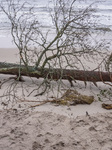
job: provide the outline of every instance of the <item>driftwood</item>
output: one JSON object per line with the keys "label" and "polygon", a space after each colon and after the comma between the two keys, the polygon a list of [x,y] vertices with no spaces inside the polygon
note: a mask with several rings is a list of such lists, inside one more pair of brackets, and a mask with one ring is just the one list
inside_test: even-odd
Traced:
{"label": "driftwood", "polygon": [[51,102],[54,103],[61,105],[70,105],[85,104],[91,104],[94,100],[94,96],[89,96],[80,94],[80,93],[75,90],[68,89],[62,96],[62,97],[58,99],[53,99],[55,100]]}
{"label": "driftwood", "polygon": [[107,104],[103,103],[102,106],[102,108],[109,110],[112,109],[112,104]]}
{"label": "driftwood", "polygon": [[39,78],[46,78],[46,77],[50,79],[57,80],[61,78],[62,79],[68,80],[71,84],[72,87],[72,80],[77,80],[86,82],[87,81],[94,82],[92,83],[96,84],[96,82],[103,82],[107,81],[108,82],[112,82],[112,72],[107,72],[93,71],[77,70],[67,69],[63,69],[55,68],[57,69],[44,68],[42,71],[41,68],[36,69],[32,66],[28,66],[27,70],[26,67],[23,65],[19,66],[21,65],[10,63],[6,63],[0,62],[0,74],[7,74],[16,75],[18,76],[20,71],[21,76],[27,76]]}

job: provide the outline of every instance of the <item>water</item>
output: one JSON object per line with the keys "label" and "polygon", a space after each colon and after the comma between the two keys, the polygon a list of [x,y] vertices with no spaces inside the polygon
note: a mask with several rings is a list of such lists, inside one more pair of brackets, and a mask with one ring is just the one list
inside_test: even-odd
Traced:
{"label": "water", "polygon": [[[97,19],[98,25],[99,27],[103,27],[110,28],[112,31],[112,0],[100,0],[100,2],[94,4],[96,8],[97,12],[94,13],[94,18],[91,18],[95,20]],[[53,8],[52,0],[27,0],[27,3],[31,3],[35,8],[35,14],[39,15],[38,16],[38,19],[41,24],[45,30],[51,29],[52,25],[52,21],[49,14],[49,7],[52,8]],[[2,12],[0,12],[0,37],[1,41],[0,43],[0,47],[9,47],[14,46],[11,41],[10,28],[10,23],[6,15]],[[95,2],[97,0],[83,0],[87,2],[79,2],[81,3],[76,2],[76,6],[79,8],[85,8],[90,4]],[[24,11],[27,11],[28,7],[29,9],[29,4],[26,4],[26,8],[25,6]],[[21,0],[20,4],[21,3],[23,3],[23,0]],[[0,0],[0,2],[5,2],[2,0]],[[8,5],[4,6],[7,7],[7,6]],[[7,40],[7,45],[6,43]],[[109,34],[111,34],[110,32]]]}

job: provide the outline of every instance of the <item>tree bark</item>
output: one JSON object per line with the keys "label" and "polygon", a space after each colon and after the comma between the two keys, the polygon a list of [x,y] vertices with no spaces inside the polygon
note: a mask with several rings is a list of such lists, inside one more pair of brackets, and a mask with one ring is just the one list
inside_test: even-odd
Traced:
{"label": "tree bark", "polygon": [[93,71],[77,70],[67,69],[63,69],[55,68],[57,69],[44,68],[42,71],[41,68],[38,68],[36,71],[33,66],[29,66],[27,71],[24,65],[21,65],[21,66],[17,64],[7,63],[0,62],[0,74],[4,74],[19,75],[19,71],[20,69],[20,74],[23,76],[27,76],[39,78],[41,77],[42,78],[47,78],[55,80],[57,80],[61,78],[62,79],[69,80],[71,84],[72,87],[72,80],[77,80],[86,82],[87,81],[94,82],[92,83],[101,82],[106,82],[104,81],[112,82],[112,72],[107,72]]}

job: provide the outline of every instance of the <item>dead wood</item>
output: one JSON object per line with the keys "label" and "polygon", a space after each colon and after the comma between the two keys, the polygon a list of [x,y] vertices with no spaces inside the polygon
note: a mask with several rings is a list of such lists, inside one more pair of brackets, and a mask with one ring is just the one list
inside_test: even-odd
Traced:
{"label": "dead wood", "polygon": [[94,96],[89,96],[80,94],[80,93],[75,90],[68,89],[63,95],[62,97],[58,99],[53,99],[55,100],[51,102],[54,103],[61,105],[70,105],[85,104],[91,104],[94,100]]}
{"label": "dead wood", "polygon": [[96,82],[103,82],[107,81],[108,82],[112,82],[112,72],[108,72],[92,71],[79,70],[67,69],[63,69],[55,68],[57,69],[44,68],[42,71],[41,68],[36,69],[32,66],[28,66],[28,70],[24,65],[19,66],[21,65],[10,63],[6,63],[0,62],[0,74],[4,74],[19,75],[20,72],[21,76],[27,76],[39,78],[46,78],[54,80],[62,79],[69,80],[72,86],[72,80],[77,80],[86,82],[87,81],[94,82],[92,83],[96,84]]}
{"label": "dead wood", "polygon": [[107,104],[103,103],[102,106],[102,108],[109,110],[112,109],[112,104]]}

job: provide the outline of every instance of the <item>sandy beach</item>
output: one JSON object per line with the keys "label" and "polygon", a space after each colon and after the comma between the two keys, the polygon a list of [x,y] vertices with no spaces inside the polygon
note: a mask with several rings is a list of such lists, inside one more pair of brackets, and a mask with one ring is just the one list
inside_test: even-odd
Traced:
{"label": "sandy beach", "polygon": [[4,111],[0,112],[0,150],[33,150],[75,150],[108,150],[112,150],[112,112],[98,114],[87,116],[81,116],[74,119],[72,118],[67,117],[63,115],[58,115],[55,113],[45,112],[47,111],[40,112],[38,111],[34,113],[28,110],[26,111],[19,111],[15,112],[14,110],[12,111]]}
{"label": "sandy beach", "polygon": [[[19,1],[13,0],[0,0],[0,62],[0,66],[4,63],[15,63],[21,65],[15,69],[11,64],[11,71],[14,71],[14,75],[6,74],[0,74],[0,150],[112,150],[112,75],[104,73],[105,71],[112,72],[112,0],[97,1],[95,0],[63,1],[41,0],[26,1],[24,4],[24,0]],[[59,68],[69,69],[72,68],[80,71],[80,75],[73,71],[70,75],[67,70],[62,71],[60,77],[66,80],[58,80],[59,76],[54,71],[52,68]],[[44,67],[49,67],[51,72],[48,74],[39,71],[41,66]],[[82,81],[72,80],[74,75],[78,76]],[[21,69],[25,70],[25,76],[21,76]],[[47,88],[45,93],[38,96],[37,95],[45,90],[45,84]],[[39,72],[40,73],[39,78],[33,76]],[[21,48],[21,58],[17,47]],[[107,74],[106,79],[102,78],[103,74]],[[31,78],[28,72],[30,68],[32,76]],[[97,83],[95,79],[96,79],[102,81]],[[49,77],[56,80],[50,81]],[[110,82],[104,83],[103,79]],[[21,66],[25,64],[27,69]],[[97,71],[95,77],[93,76],[95,72],[93,71]],[[82,77],[86,74],[90,77]],[[93,82],[85,82],[86,79]],[[73,87],[69,84],[73,81]],[[16,41],[14,46],[13,40]],[[44,71],[49,71],[48,68]],[[53,77],[52,73],[56,74]],[[33,67],[28,67],[33,65]]]}
{"label": "sandy beach", "polygon": [[[9,89],[8,88],[11,83],[10,81],[7,82],[1,87],[0,92],[1,97],[0,98],[0,150],[55,150],[112,150],[112,110],[107,110],[102,107],[102,103],[112,103],[112,97],[101,97],[101,101],[97,100],[101,89],[108,89],[108,85],[104,85],[103,83],[98,83],[98,87],[95,87],[93,83],[88,83],[86,88],[83,82],[77,82],[74,87],[76,91],[77,90],[82,94],[95,97],[95,101],[90,105],[84,104],[73,106],[65,106],[48,103],[37,107],[30,107],[37,104],[37,102],[31,102],[37,100],[41,101],[45,100],[50,99],[50,97],[59,95],[59,98],[67,89],[71,88],[69,82],[65,81],[66,88],[62,87],[60,92],[56,93],[56,89],[53,91],[42,96],[34,97],[35,92],[28,97],[29,92],[32,89],[31,82],[28,78],[24,77],[25,83],[18,83],[19,87],[16,92],[18,98],[12,99],[15,97],[12,97],[7,105],[3,105],[4,103],[7,104],[8,99],[9,97],[5,95],[5,91]],[[19,61],[17,49],[13,48],[0,48],[0,54],[1,52],[0,58],[1,62],[7,62],[14,63]],[[11,76],[9,75],[0,75],[0,79],[1,83],[6,80]],[[24,95],[20,89],[22,87],[26,90]],[[96,67],[91,64],[93,68]],[[53,82],[54,86],[57,84]],[[37,82],[40,82],[39,78]],[[5,97],[2,97],[3,93]]]}

